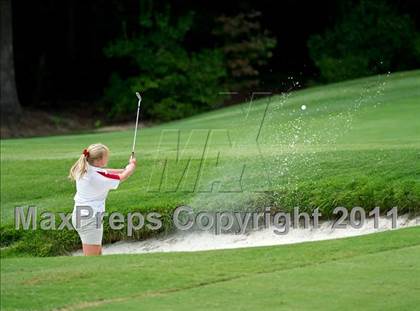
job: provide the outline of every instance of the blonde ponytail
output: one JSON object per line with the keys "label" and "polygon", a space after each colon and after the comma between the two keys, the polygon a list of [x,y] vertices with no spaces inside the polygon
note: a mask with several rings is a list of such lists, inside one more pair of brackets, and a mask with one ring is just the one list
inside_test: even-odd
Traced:
{"label": "blonde ponytail", "polygon": [[94,144],[90,145],[87,149],[84,149],[82,154],[72,167],[71,167],[68,178],[73,181],[82,177],[86,173],[88,168],[88,164],[93,165],[93,162],[102,158],[104,155],[109,153],[108,147],[102,144],[98,143],[99,144]]}
{"label": "blonde ponytail", "polygon": [[87,166],[88,164],[86,156],[83,153],[72,167],[71,167],[68,178],[73,181],[82,177],[87,171]]}

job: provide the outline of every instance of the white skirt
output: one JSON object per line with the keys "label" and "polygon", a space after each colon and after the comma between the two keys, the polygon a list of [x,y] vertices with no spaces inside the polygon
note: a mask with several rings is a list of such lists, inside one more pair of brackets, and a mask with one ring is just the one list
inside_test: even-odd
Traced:
{"label": "white skirt", "polygon": [[103,225],[101,220],[100,223],[97,223],[97,217],[93,216],[89,218],[81,217],[80,220],[79,226],[77,226],[76,219],[76,214],[77,213],[73,212],[72,217],[73,228],[74,227],[78,233],[83,244],[94,245],[102,245],[103,229]]}

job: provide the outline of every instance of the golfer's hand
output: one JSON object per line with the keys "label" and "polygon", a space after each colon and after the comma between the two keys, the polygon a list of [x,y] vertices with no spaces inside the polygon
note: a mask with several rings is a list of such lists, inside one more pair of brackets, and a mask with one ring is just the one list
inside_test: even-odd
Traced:
{"label": "golfer's hand", "polygon": [[135,169],[136,167],[136,160],[133,156],[131,159],[130,157],[129,163],[125,168],[126,171],[130,172],[130,176]]}
{"label": "golfer's hand", "polygon": [[137,162],[135,157],[131,157],[129,161],[129,164],[134,164],[132,165],[136,166],[136,162]]}

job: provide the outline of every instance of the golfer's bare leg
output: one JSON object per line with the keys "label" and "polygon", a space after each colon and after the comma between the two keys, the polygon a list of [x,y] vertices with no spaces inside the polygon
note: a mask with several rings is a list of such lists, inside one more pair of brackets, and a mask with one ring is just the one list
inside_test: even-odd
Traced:
{"label": "golfer's bare leg", "polygon": [[102,254],[102,246],[100,245],[94,245],[86,244],[82,244],[83,250],[84,255],[87,256],[97,256]]}

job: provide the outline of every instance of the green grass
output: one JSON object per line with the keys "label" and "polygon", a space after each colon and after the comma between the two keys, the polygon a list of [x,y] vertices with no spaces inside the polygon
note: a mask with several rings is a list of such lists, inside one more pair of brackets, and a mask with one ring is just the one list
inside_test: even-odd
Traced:
{"label": "green grass", "polygon": [[[341,205],[348,207],[359,206],[369,209],[379,206],[384,211],[398,205],[400,213],[420,211],[420,87],[420,70],[362,79],[312,88],[267,98],[202,114],[194,117],[141,130],[138,145],[138,170],[132,178],[122,184],[118,190],[111,193],[107,202],[107,211],[158,211],[167,216],[179,205],[188,204],[197,209],[257,209],[269,205],[289,210],[297,205],[308,210],[319,207],[324,216],[329,216],[334,207]],[[72,211],[75,186],[66,179],[69,168],[87,145],[96,142],[106,143],[111,149],[110,166],[121,167],[127,162],[133,131],[5,140],[1,140],[1,246],[8,246],[9,254],[27,253],[41,256],[61,254],[80,246],[75,232],[17,232],[13,230],[13,207],[18,206],[36,205],[39,211]],[[112,232],[106,227],[104,240],[108,242],[125,238],[124,232]],[[143,238],[153,233],[142,229],[134,238]],[[170,230],[171,222],[165,219],[165,229]],[[304,111],[299,108],[304,104],[308,107]],[[152,104],[145,98],[144,105]]]}
{"label": "green grass", "polygon": [[96,257],[2,258],[1,263],[1,310],[48,310],[52,309],[75,310],[273,310],[354,310],[354,308],[366,310],[415,310],[420,302],[420,227],[411,228],[368,235],[360,237],[292,245],[189,253],[177,253],[133,255],[119,255]]}

